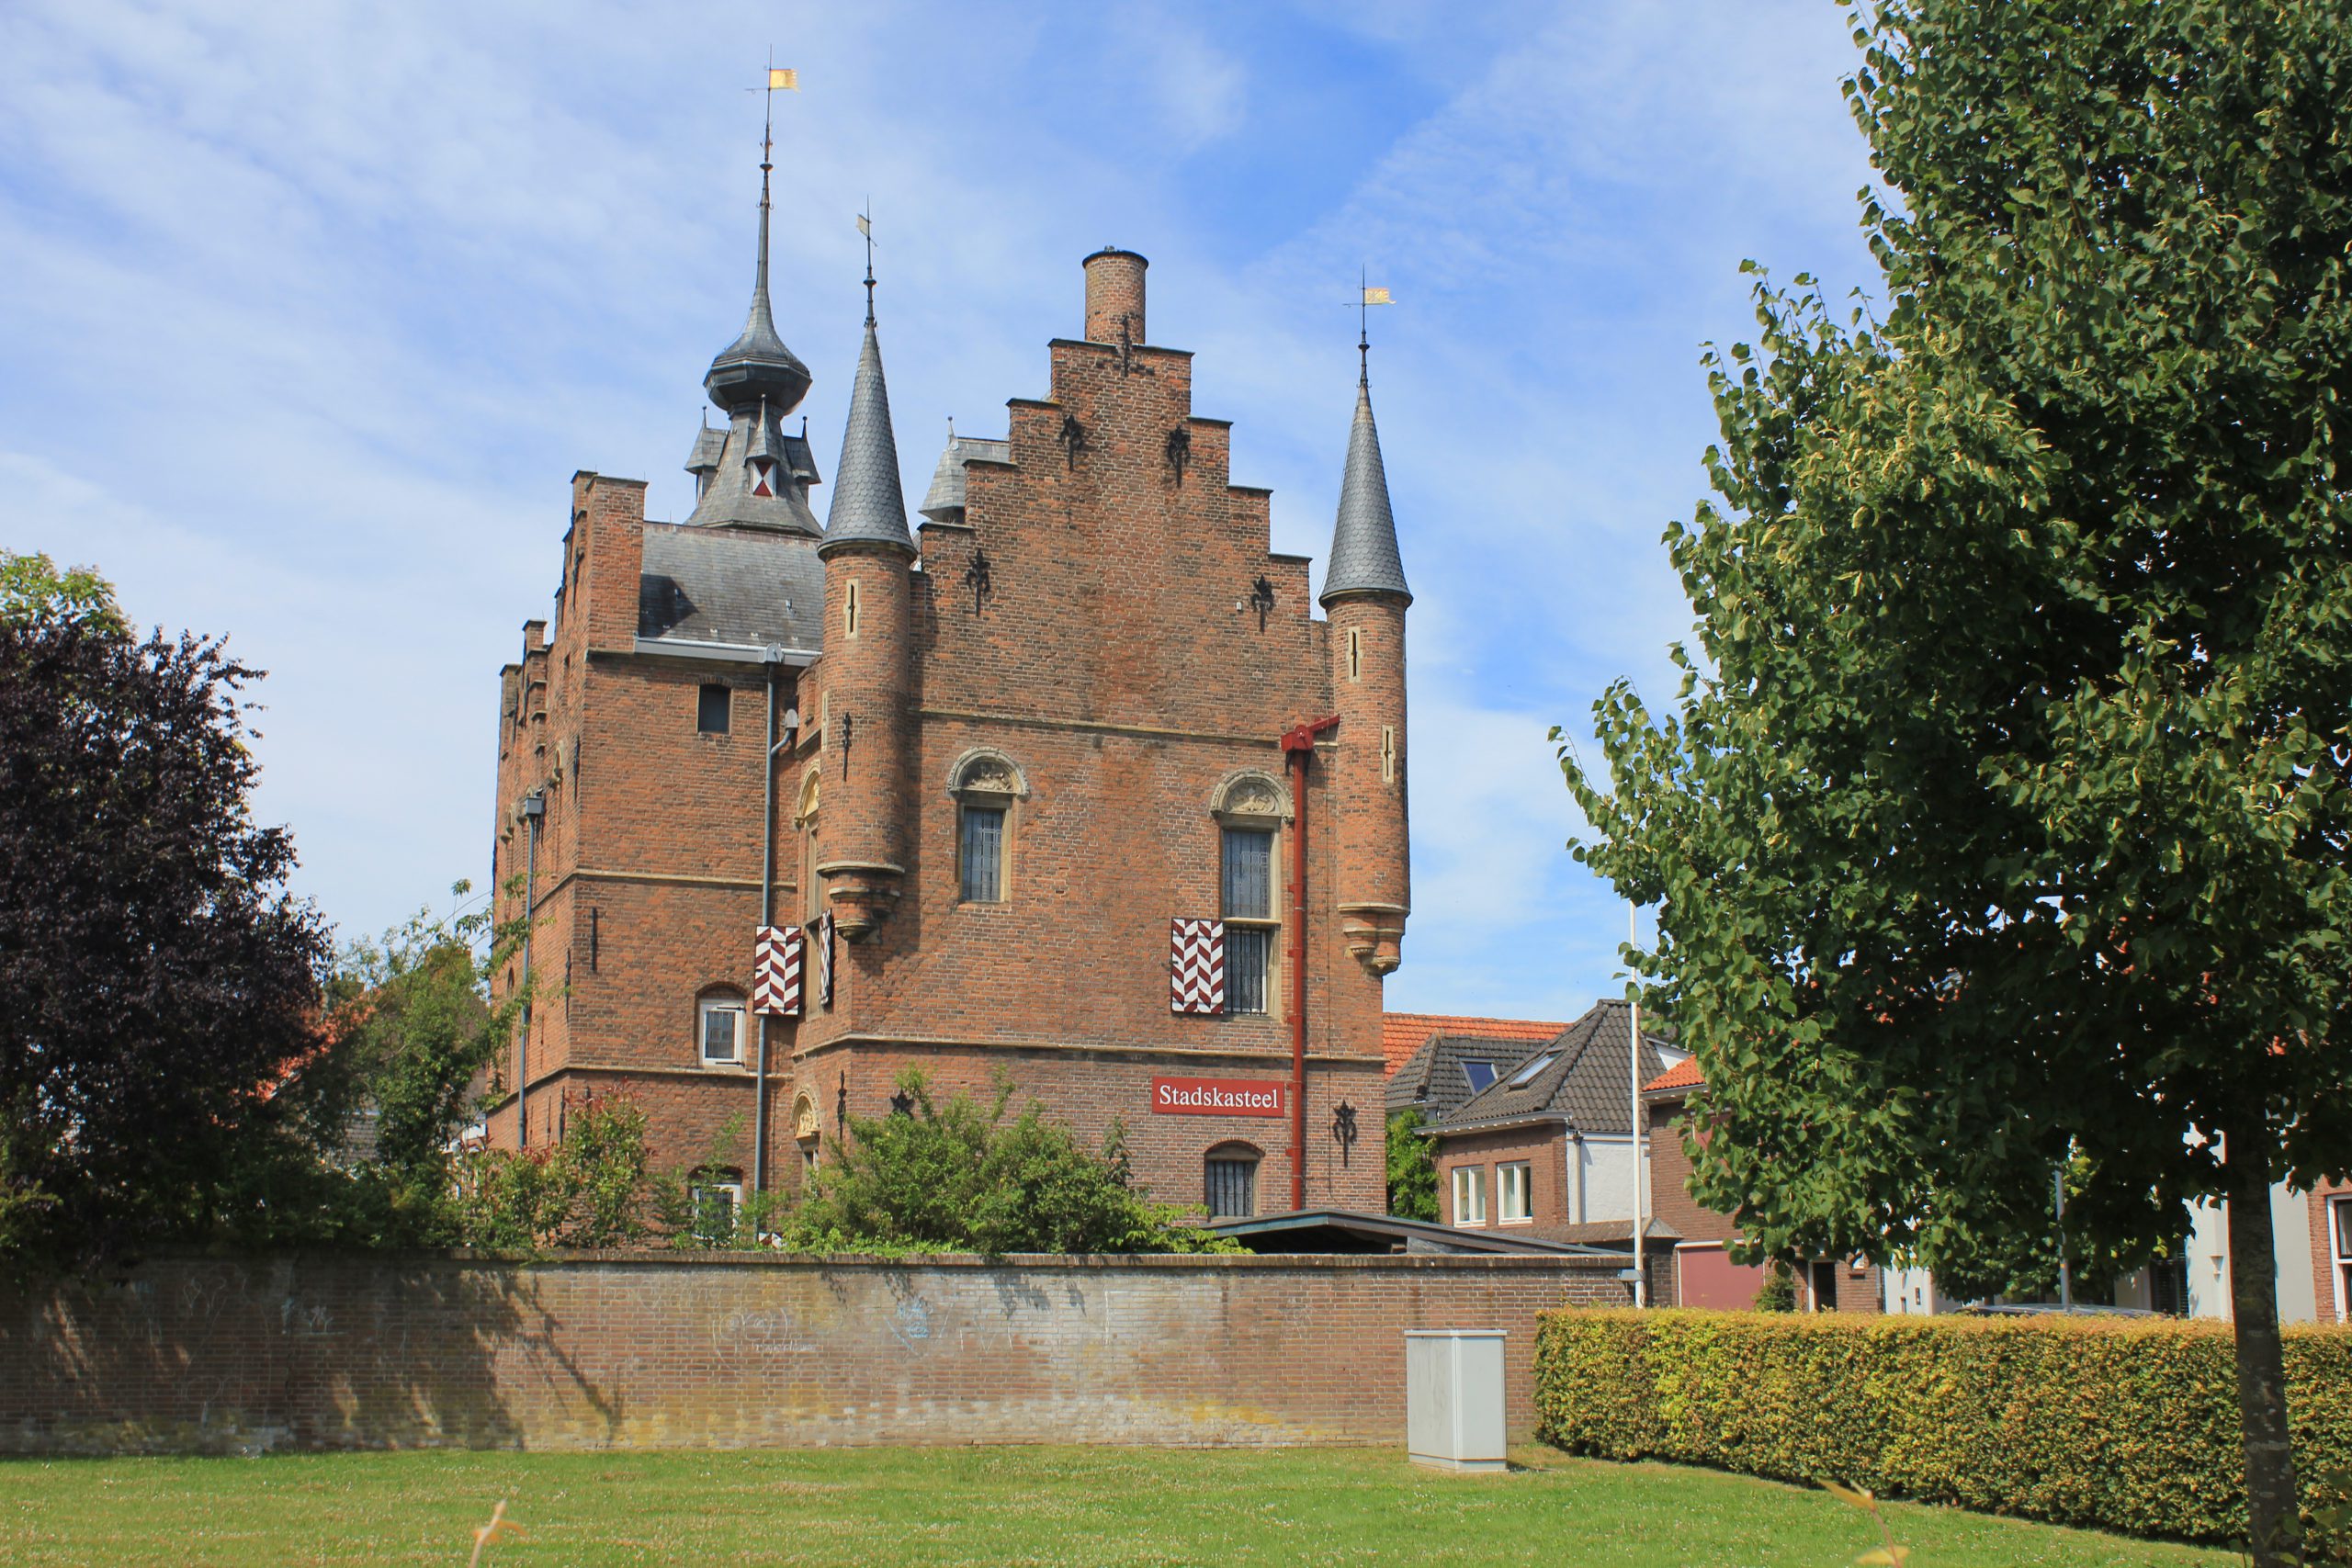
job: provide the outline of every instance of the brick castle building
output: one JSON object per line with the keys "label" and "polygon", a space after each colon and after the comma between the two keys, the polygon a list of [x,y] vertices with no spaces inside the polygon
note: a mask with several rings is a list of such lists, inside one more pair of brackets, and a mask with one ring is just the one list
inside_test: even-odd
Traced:
{"label": "brick castle building", "polygon": [[[1384,1210],[1382,995],[1408,914],[1403,574],[1367,386],[1360,381],[1320,618],[1313,615],[1306,558],[1270,553],[1269,492],[1228,482],[1228,423],[1193,413],[1189,354],[1148,344],[1143,256],[1108,248],[1085,258],[1083,333],[1050,341],[1047,396],[1012,399],[1002,439],[952,438],[915,519],[904,500],[871,300],[824,523],[809,443],[785,429],[812,381],[773,322],[763,167],[758,272],[747,326],[705,377],[724,423],[695,440],[695,507],[680,524],[646,520],[643,481],[576,474],[553,616],[526,623],[521,660],[501,671],[494,877],[501,919],[531,911],[531,942],[495,983],[530,1001],[489,1104],[488,1134],[502,1146],[553,1143],[588,1099],[624,1092],[647,1111],[658,1158],[684,1164],[736,1129],[726,1179],[789,1189],[851,1118],[885,1114],[910,1067],[944,1094],[1010,1081],[1090,1140],[1123,1122],[1136,1175],[1158,1197],[1237,1214],[1306,1206]],[[773,927],[798,944],[797,1008],[756,1008],[754,938]]]}

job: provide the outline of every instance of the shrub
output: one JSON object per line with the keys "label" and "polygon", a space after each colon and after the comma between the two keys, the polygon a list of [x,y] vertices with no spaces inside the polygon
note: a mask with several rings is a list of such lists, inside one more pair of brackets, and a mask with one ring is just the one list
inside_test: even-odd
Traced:
{"label": "shrub", "polygon": [[917,1071],[899,1079],[909,1110],[902,1114],[851,1122],[852,1141],[829,1145],[830,1163],[814,1176],[811,1194],[780,1226],[781,1243],[793,1250],[826,1250],[846,1242],[865,1249],[1098,1253],[1231,1252],[1239,1246],[1184,1222],[1200,1211],[1154,1201],[1132,1182],[1121,1128],[1114,1122],[1100,1152],[1085,1148],[1066,1127],[1047,1121],[1038,1103],[1008,1119],[1013,1086],[1001,1079],[992,1103],[985,1109],[960,1093],[940,1106]]}
{"label": "shrub", "polygon": [[[1611,1459],[1666,1459],[1795,1482],[1846,1483],[1881,1493],[2135,1534],[2220,1541],[2243,1536],[2245,1514],[2232,1341],[2228,1324],[2139,1320],[1914,1318],[1669,1311],[1572,1312],[1544,1314],[1536,1337],[1536,1399],[1540,1436],[1563,1449]],[[2302,1327],[2285,1334],[2288,1401],[2307,1509],[2335,1505],[2352,1461],[2352,1330]]]}

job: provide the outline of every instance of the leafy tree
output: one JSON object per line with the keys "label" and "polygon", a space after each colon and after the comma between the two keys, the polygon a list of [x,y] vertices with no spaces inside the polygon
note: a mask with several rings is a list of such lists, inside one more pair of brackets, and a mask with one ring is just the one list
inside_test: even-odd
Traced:
{"label": "leafy tree", "polygon": [[1419,1134],[1421,1120],[1419,1111],[1405,1109],[1388,1115],[1386,1135],[1386,1182],[1388,1213],[1395,1216],[1434,1223],[1439,1219],[1438,1187],[1431,1141]]}
{"label": "leafy tree", "polygon": [[599,1096],[570,1118],[562,1142],[525,1150],[481,1150],[465,1158],[458,1170],[458,1233],[465,1244],[497,1251],[526,1252],[544,1247],[616,1247],[641,1241],[648,1235],[652,1184],[644,1111],[622,1095]]}
{"label": "leafy tree", "polygon": [[20,554],[0,549],[0,625],[22,626],[62,621],[78,622],[96,631],[128,635],[128,627],[118,608],[112,585],[88,567],[59,570],[46,554]]}
{"label": "leafy tree", "polygon": [[1846,90],[1890,194],[1862,193],[1862,220],[1885,277],[1883,309],[1835,317],[1807,277],[1756,289],[1761,341],[1708,359],[1723,440],[1707,459],[1719,495],[1667,539],[1700,621],[1676,712],[1660,721],[1622,683],[1596,706],[1609,783],[1562,763],[1600,840],[1577,851],[1628,896],[1664,904],[1656,949],[1634,959],[1704,1065],[1718,1134],[1692,1151],[1699,1190],[1773,1256],[1908,1255],[1964,1273],[2012,1235],[2047,1228],[2052,1168],[2075,1166],[2067,1231],[2119,1268],[2179,1235],[2190,1201],[2228,1199],[2251,1529],[2258,1563],[2296,1561],[2296,1497],[2282,1395],[2267,1187],[2340,1175],[2352,1164],[2352,22],[2341,0],[2059,0],[2033,6],[1894,0],[1856,11],[1862,62]]}
{"label": "leafy tree", "polygon": [[1132,1183],[1121,1130],[1114,1125],[1099,1152],[1087,1150],[1066,1127],[1048,1122],[1035,1101],[1008,1122],[1013,1085],[1001,1080],[993,1101],[985,1109],[960,1093],[941,1107],[920,1073],[910,1071],[899,1082],[911,1105],[908,1113],[851,1122],[852,1141],[828,1145],[830,1165],[814,1178],[814,1190],[786,1225],[783,1239],[795,1249],[822,1249],[827,1243],[973,1251],[993,1255],[1015,1252],[1116,1253],[1230,1251],[1236,1246],[1181,1222],[1189,1210],[1152,1201]]}
{"label": "leafy tree", "polygon": [[256,773],[240,694],[260,673],[231,658],[218,640],[130,637],[99,588],[42,585],[24,557],[12,557],[0,626],[0,1255],[22,1266],[60,1264],[213,1228],[230,1200],[243,1141],[271,1119],[274,1092],[288,1068],[312,1049],[327,935],[320,916],[284,887],[296,853],[285,830],[254,824],[249,798]]}

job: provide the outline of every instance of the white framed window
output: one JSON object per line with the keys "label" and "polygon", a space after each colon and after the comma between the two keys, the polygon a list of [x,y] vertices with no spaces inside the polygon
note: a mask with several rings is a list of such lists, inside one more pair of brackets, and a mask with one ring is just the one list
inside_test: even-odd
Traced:
{"label": "white framed window", "polygon": [[1500,1223],[1532,1222],[1532,1165],[1526,1161],[1498,1165],[1498,1216]]}
{"label": "white framed window", "polygon": [[1453,1171],[1453,1223],[1456,1226],[1484,1225],[1487,1222],[1487,1201],[1484,1166],[1461,1166]]}
{"label": "white framed window", "polygon": [[1273,831],[1229,827],[1222,829],[1221,882],[1221,914],[1226,925],[1226,1009],[1228,1014],[1263,1014],[1271,1011],[1272,956],[1277,927],[1273,916]]}
{"label": "white framed window", "polygon": [[734,1237],[736,1219],[743,1200],[744,1188],[741,1179],[730,1175],[724,1177],[702,1177],[692,1183],[689,1189],[692,1210],[692,1231],[696,1236],[711,1242],[725,1242]]}
{"label": "white framed window", "polygon": [[2330,1200],[2329,1212],[2333,1252],[2335,1314],[2339,1322],[2352,1321],[2352,1197],[2337,1197]]}
{"label": "white framed window", "polygon": [[729,993],[720,993],[704,997],[698,1004],[697,1032],[701,1059],[707,1065],[739,1064],[742,1061],[745,1008],[741,997]]}

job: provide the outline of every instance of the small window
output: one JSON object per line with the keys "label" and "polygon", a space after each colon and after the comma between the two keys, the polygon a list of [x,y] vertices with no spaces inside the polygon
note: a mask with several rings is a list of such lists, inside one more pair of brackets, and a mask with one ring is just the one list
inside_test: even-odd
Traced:
{"label": "small window", "polygon": [[1457,1226],[1482,1225],[1487,1223],[1486,1192],[1483,1166],[1456,1167],[1453,1172],[1453,1224]]}
{"label": "small window", "polygon": [[701,1055],[705,1064],[734,1064],[742,1061],[742,1039],[745,1011],[741,998],[724,995],[703,998],[699,1008]]}
{"label": "small window", "polygon": [[1272,919],[1272,831],[1227,828],[1222,832],[1221,910],[1226,925],[1226,1004],[1228,1013],[1268,1013],[1272,946],[1276,928]]}
{"label": "small window", "polygon": [[1259,1161],[1256,1156],[1228,1150],[1213,1152],[1205,1160],[1205,1199],[1212,1219],[1248,1217],[1255,1213],[1255,1178]]}
{"label": "small window", "polygon": [[2332,1224],[2334,1258],[2336,1278],[2335,1311],[2339,1321],[2352,1320],[2352,1198],[2332,1199],[2329,1206]]}
{"label": "small window", "polygon": [[1556,1053],[1544,1053],[1513,1075],[1509,1081],[1511,1088],[1524,1088],[1556,1058]]}
{"label": "small window", "polygon": [[697,717],[697,731],[707,734],[728,734],[731,725],[731,690],[724,684],[704,684],[699,689]]}
{"label": "small window", "polygon": [[965,805],[960,811],[958,856],[962,898],[965,902],[991,903],[1002,900],[1002,846],[1006,812],[1003,807]]}
{"label": "small window", "polygon": [[852,638],[858,637],[860,626],[859,586],[854,580],[845,583],[843,604],[843,627],[845,636]]}
{"label": "small window", "polygon": [[1383,727],[1381,734],[1382,779],[1385,784],[1394,784],[1396,778],[1397,760],[1396,730],[1394,727]]}
{"label": "small window", "polygon": [[1495,1064],[1491,1060],[1476,1059],[1464,1059],[1461,1066],[1472,1094],[1482,1092],[1495,1082],[1498,1075]]}
{"label": "small window", "polygon": [[1346,639],[1348,679],[1351,682],[1360,681],[1362,663],[1362,634],[1360,629],[1349,629]]}
{"label": "small window", "polygon": [[1498,1165],[1498,1220],[1503,1223],[1532,1221],[1532,1166],[1525,1161]]}
{"label": "small window", "polygon": [[744,1190],[741,1179],[729,1172],[698,1176],[689,1187],[692,1212],[690,1228],[695,1238],[709,1243],[723,1244],[733,1240]]}

